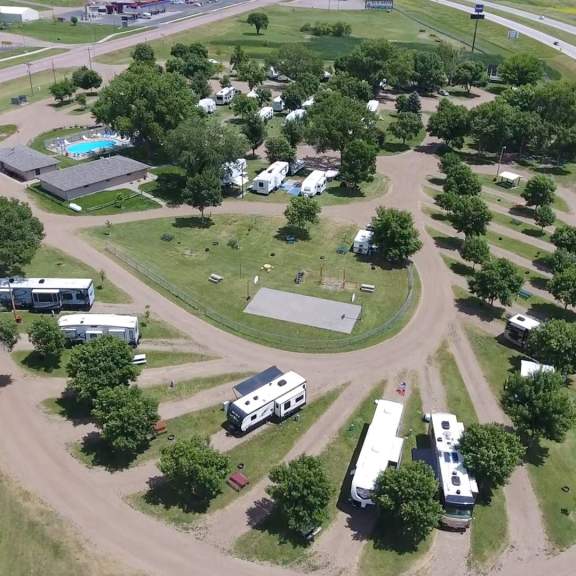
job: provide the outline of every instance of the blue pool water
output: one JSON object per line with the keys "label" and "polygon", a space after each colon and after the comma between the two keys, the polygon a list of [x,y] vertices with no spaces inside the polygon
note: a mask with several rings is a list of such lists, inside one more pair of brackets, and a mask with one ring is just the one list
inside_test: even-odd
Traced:
{"label": "blue pool water", "polygon": [[91,140],[83,141],[71,144],[67,146],[67,152],[70,154],[87,154],[93,152],[97,150],[106,150],[114,148],[117,146],[117,141],[110,139],[100,139],[98,140]]}

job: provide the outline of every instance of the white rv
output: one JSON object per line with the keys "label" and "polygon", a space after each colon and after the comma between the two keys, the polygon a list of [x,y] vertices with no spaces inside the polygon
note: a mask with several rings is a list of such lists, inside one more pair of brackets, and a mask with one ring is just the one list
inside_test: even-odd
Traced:
{"label": "white rv", "polygon": [[138,316],[110,314],[71,314],[62,316],[58,320],[58,326],[68,340],[75,342],[85,342],[93,340],[105,335],[113,336],[131,345],[137,345],[140,338]]}
{"label": "white rv", "polygon": [[245,95],[249,98],[255,99],[258,98],[258,92],[257,94],[256,90],[252,89]]}
{"label": "white rv", "polygon": [[525,360],[521,360],[520,374],[522,378],[527,378],[531,376],[540,372],[556,372],[553,366],[541,364],[533,361]]}
{"label": "white rv", "polygon": [[366,434],[355,468],[351,485],[351,496],[354,502],[364,508],[375,503],[370,499],[378,476],[390,466],[397,467],[400,463],[403,443],[403,439],[397,436],[403,410],[403,404],[385,400],[377,400],[374,416]]}
{"label": "white rv", "polygon": [[251,185],[252,189],[255,193],[267,195],[274,191],[281,185],[289,171],[289,165],[287,162],[277,161],[272,164],[269,168],[256,176]]}
{"label": "white rv", "polygon": [[352,247],[352,252],[358,254],[365,255],[369,254],[373,251],[374,247],[373,240],[373,232],[365,229],[360,229],[357,233],[354,239]]}
{"label": "white rv", "polygon": [[478,492],[477,483],[464,466],[463,459],[458,447],[459,442],[464,430],[464,425],[458,421],[455,415],[446,413],[433,413],[430,417],[430,435],[436,475],[440,485],[440,493],[444,511],[440,521],[446,528],[465,531],[470,525],[474,506]]}
{"label": "white rv", "polygon": [[299,120],[303,119],[306,114],[306,110],[301,108],[302,109],[298,109],[294,110],[287,114],[286,118],[286,122],[290,122],[295,120]]}
{"label": "white rv", "polygon": [[537,320],[527,315],[515,314],[508,321],[505,328],[505,335],[508,339],[519,347],[525,347],[529,335],[531,331],[540,326],[541,323]]}
{"label": "white rv", "polygon": [[272,65],[268,68],[267,75],[268,79],[273,80],[274,80],[278,79],[279,75],[279,74]]}
{"label": "white rv", "polygon": [[95,293],[92,279],[74,278],[0,278],[0,307],[35,310],[36,311],[58,311],[62,309],[90,309],[95,299]]}
{"label": "white rv", "polygon": [[324,171],[315,170],[310,173],[302,183],[301,188],[301,195],[305,196],[310,197],[314,196],[318,194],[322,194],[326,189],[327,183],[327,179]]}
{"label": "white rv", "polygon": [[235,161],[224,164],[224,173],[221,180],[223,186],[235,186],[242,188],[248,182],[247,167],[247,162],[245,158],[240,158]]}
{"label": "white rv", "polygon": [[231,87],[226,87],[222,89],[216,93],[216,105],[225,105],[230,103],[233,99],[236,93],[235,88],[230,86]]}
{"label": "white rv", "polygon": [[199,101],[197,106],[203,110],[206,114],[210,114],[216,111],[216,104],[214,100],[210,98],[205,98],[200,100]]}
{"label": "white rv", "polygon": [[271,419],[281,420],[295,412],[306,404],[306,380],[300,375],[292,371],[283,373],[274,366],[235,386],[234,390],[238,400],[225,404],[228,425],[235,433],[244,433],[257,426]]}
{"label": "white rv", "polygon": [[272,99],[272,107],[274,112],[279,113],[283,111],[285,106],[284,101],[281,96],[278,96]]}
{"label": "white rv", "polygon": [[366,107],[369,112],[376,113],[378,110],[379,104],[378,100],[370,100],[367,104],[367,106]]}
{"label": "white rv", "polygon": [[266,122],[271,119],[273,118],[274,112],[273,108],[269,106],[265,106],[258,111],[258,115],[262,121]]}
{"label": "white rv", "polygon": [[313,96],[309,98],[302,103],[302,108],[305,109],[309,108],[312,106],[313,106],[315,99],[314,101],[314,96]]}

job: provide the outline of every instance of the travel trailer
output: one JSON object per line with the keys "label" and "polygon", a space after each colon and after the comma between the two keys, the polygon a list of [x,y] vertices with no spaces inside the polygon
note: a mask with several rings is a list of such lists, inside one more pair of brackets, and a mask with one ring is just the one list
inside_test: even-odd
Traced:
{"label": "travel trailer", "polygon": [[309,98],[302,103],[302,108],[306,109],[311,107],[314,103],[314,98],[313,96]]}
{"label": "travel trailer", "polygon": [[326,190],[327,182],[326,176],[324,171],[315,170],[310,173],[302,183],[301,188],[301,195],[311,197],[316,195],[321,194]]}
{"label": "travel trailer", "polygon": [[436,476],[440,485],[440,494],[444,510],[440,522],[445,528],[464,531],[471,525],[473,511],[478,491],[477,483],[464,467],[463,458],[458,448],[459,441],[464,431],[464,425],[458,421],[455,415],[446,413],[432,413],[430,417],[430,435]]}
{"label": "travel trailer", "polygon": [[214,100],[210,98],[205,98],[198,101],[198,107],[202,109],[206,114],[210,114],[216,111],[216,104]]}
{"label": "travel trailer", "polygon": [[249,98],[253,98],[254,99],[258,98],[258,93],[255,91],[257,90],[251,90],[245,95]]}
{"label": "travel trailer", "polygon": [[306,380],[300,375],[292,371],[284,373],[274,366],[233,387],[237,400],[224,403],[228,425],[235,433],[242,434],[271,419],[281,420],[292,414],[306,404]]}
{"label": "travel trailer", "polygon": [[400,463],[403,443],[403,439],[397,436],[403,410],[403,404],[385,400],[376,400],[376,407],[373,418],[366,435],[354,471],[351,486],[351,497],[354,502],[364,508],[375,503],[371,499],[376,480],[381,473],[391,466],[398,467]]}
{"label": "travel trailer", "polygon": [[72,342],[87,342],[106,335],[115,337],[131,345],[136,346],[140,338],[138,316],[110,314],[70,314],[62,316],[58,319],[58,326],[68,340]]}
{"label": "travel trailer", "polygon": [[506,338],[515,344],[520,347],[524,347],[531,331],[538,327],[541,323],[537,320],[527,315],[516,314],[509,319],[506,325],[504,335],[505,333]]}
{"label": "travel trailer", "polygon": [[273,108],[269,106],[265,106],[258,111],[258,115],[262,121],[266,122],[271,119],[273,118],[274,112]]}
{"label": "travel trailer", "polygon": [[74,278],[1,278],[0,283],[0,306],[8,308],[27,309],[38,311],[58,311],[62,309],[90,309],[95,299],[95,292],[92,279]]}
{"label": "travel trailer", "polygon": [[369,112],[376,113],[377,112],[379,105],[379,104],[378,100],[370,100],[367,104],[366,108],[367,108]]}
{"label": "travel trailer", "polygon": [[273,110],[275,113],[279,113],[283,111],[285,107],[284,101],[283,101],[282,97],[278,96],[272,99],[272,106]]}
{"label": "travel trailer", "polygon": [[369,254],[373,251],[374,247],[373,240],[373,232],[365,229],[360,229],[357,233],[354,239],[352,247],[352,252],[358,254],[365,255]]}
{"label": "travel trailer", "polygon": [[289,170],[289,164],[286,162],[279,161],[272,163],[269,168],[256,176],[251,185],[252,189],[255,193],[267,195],[277,189],[283,182]]}
{"label": "travel trailer", "polygon": [[224,105],[228,104],[232,101],[234,97],[236,92],[235,88],[230,86],[231,87],[226,87],[222,89],[216,93],[216,105]]}
{"label": "travel trailer", "polygon": [[235,161],[224,164],[224,174],[221,181],[223,186],[235,186],[242,188],[248,183],[247,166],[247,162],[245,158],[240,158]]}
{"label": "travel trailer", "polygon": [[288,113],[286,117],[286,122],[290,122],[295,120],[299,120],[303,119],[306,114],[306,110],[304,109],[297,109]]}
{"label": "travel trailer", "polygon": [[533,361],[525,360],[521,360],[520,375],[525,378],[529,377],[540,372],[556,372],[553,366],[541,364]]}

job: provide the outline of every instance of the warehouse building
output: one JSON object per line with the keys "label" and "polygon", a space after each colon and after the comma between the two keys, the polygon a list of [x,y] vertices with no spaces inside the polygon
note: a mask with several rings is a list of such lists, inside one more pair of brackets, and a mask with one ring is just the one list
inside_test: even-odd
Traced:
{"label": "warehouse building", "polygon": [[46,173],[57,170],[59,161],[54,157],[43,154],[25,146],[16,146],[9,148],[0,148],[0,171],[5,173],[20,180],[26,181],[35,179]]}
{"label": "warehouse building", "polygon": [[0,6],[0,22],[8,24],[29,22],[39,20],[39,12],[36,10],[28,7],[8,6]]}

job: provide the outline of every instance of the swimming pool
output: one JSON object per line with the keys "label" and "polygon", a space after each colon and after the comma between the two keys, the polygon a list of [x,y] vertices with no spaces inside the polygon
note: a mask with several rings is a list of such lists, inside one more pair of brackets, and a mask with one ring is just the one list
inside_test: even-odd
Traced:
{"label": "swimming pool", "polygon": [[118,141],[111,139],[98,139],[96,140],[87,140],[66,145],[66,150],[68,154],[79,155],[86,155],[96,151],[113,149],[118,146]]}

